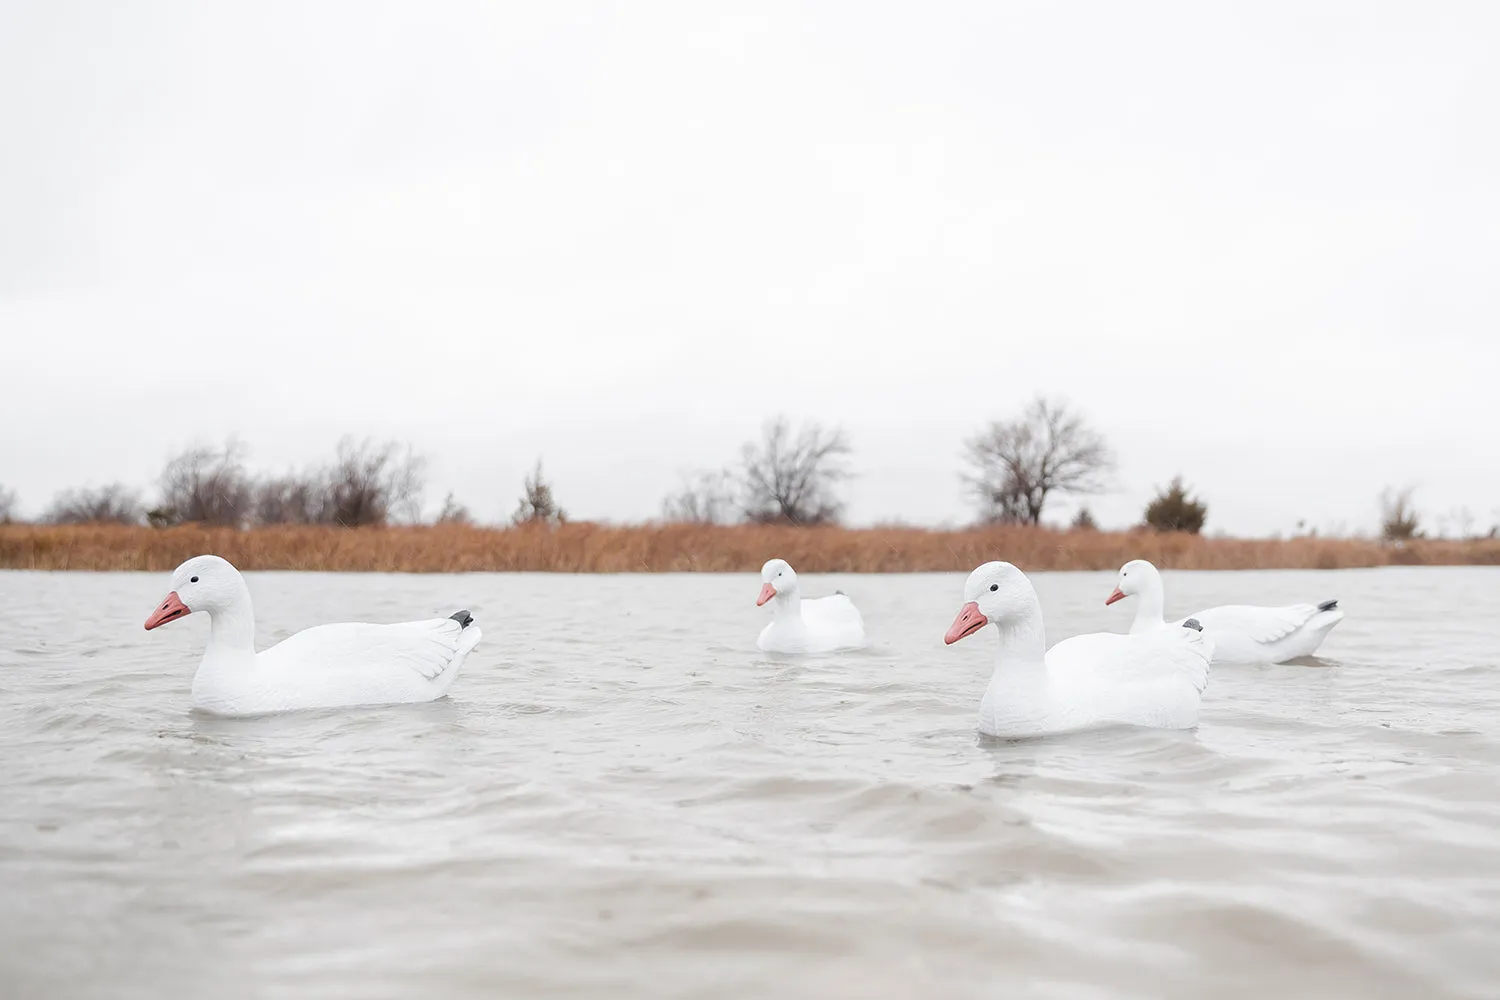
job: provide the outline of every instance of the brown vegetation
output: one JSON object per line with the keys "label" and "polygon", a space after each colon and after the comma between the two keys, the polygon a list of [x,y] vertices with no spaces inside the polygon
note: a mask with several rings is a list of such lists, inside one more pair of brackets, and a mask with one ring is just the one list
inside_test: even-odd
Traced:
{"label": "brown vegetation", "polygon": [[533,571],[588,572],[755,571],[770,557],[779,555],[806,572],[966,571],[985,561],[1004,558],[1027,570],[1114,570],[1130,558],[1146,558],[1164,567],[1192,569],[1346,568],[1392,564],[1500,564],[1500,540],[1446,541],[1420,538],[1398,547],[1369,540],[1309,538],[1266,540],[1215,539],[1181,533],[1074,531],[1007,525],[948,531],[901,527],[861,529],[759,525],[720,526],[677,524],[626,526],[569,523],[496,529],[457,524],[356,529],[286,525],[249,530],[193,525],[159,529],[122,525],[0,525],[0,569],[168,571],[194,554],[217,553],[246,570],[386,571],[393,572]]}

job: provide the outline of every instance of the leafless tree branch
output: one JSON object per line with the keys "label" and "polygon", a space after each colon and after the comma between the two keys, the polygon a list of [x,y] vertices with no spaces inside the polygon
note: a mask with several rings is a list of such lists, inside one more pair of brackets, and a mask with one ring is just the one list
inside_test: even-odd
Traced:
{"label": "leafless tree branch", "polygon": [[254,486],[243,465],[244,447],[232,437],[219,449],[201,446],[188,449],[170,460],[159,477],[160,502],[149,514],[151,523],[159,526],[193,522],[224,526],[240,526],[250,514],[254,499]]}
{"label": "leafless tree branch", "polygon": [[844,508],[835,491],[838,484],[852,477],[845,463],[852,449],[842,428],[827,429],[816,423],[805,423],[795,435],[786,416],[780,416],[764,425],[760,441],[747,443],[742,450],[741,475],[741,509],[748,519],[757,523],[785,523],[803,525],[836,523]]}
{"label": "leafless tree branch", "polygon": [[44,523],[55,524],[110,523],[139,524],[143,517],[138,493],[118,483],[95,488],[88,487],[63,491],[54,498],[43,517]]}
{"label": "leafless tree branch", "polygon": [[980,506],[983,517],[988,521],[1035,524],[1040,522],[1049,494],[1093,494],[1105,490],[1114,467],[1114,456],[1103,438],[1062,402],[1038,397],[1015,420],[994,422],[966,442],[965,457],[971,469],[964,477]]}

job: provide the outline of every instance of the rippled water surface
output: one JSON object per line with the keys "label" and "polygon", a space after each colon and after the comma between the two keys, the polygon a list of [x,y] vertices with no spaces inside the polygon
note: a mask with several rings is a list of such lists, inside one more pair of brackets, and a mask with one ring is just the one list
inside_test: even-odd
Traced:
{"label": "rippled water surface", "polygon": [[[0,574],[0,994],[9,997],[1146,997],[1496,997],[1500,980],[1500,571],[1478,569],[1386,569],[1319,573],[1167,573],[1169,609],[1181,613],[1224,602],[1283,603],[1337,596],[1348,614],[1314,663],[1216,670],[1197,732],[1115,730],[1020,744],[982,741],[973,727],[996,647],[992,632],[945,649],[940,638],[960,605],[961,575],[804,577],[806,592],[844,588],[865,612],[873,647],[861,653],[791,661],[756,652],[758,580],[749,576],[342,575],[249,574],[263,644],[324,620],[404,620],[471,608],[486,636],[447,700],[427,705],[218,720],[190,712],[187,692],[208,625],[200,615],[148,634],[140,626],[167,584],[166,574]],[[1114,574],[1036,575],[1052,639],[1101,628],[1124,629],[1130,606],[1102,607]]]}

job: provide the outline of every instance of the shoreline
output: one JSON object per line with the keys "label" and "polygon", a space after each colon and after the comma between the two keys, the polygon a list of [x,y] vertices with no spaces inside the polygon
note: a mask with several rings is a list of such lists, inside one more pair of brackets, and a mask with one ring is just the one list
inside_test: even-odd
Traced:
{"label": "shoreline", "polygon": [[769,557],[785,558],[802,573],[966,572],[986,561],[1003,558],[1024,570],[1114,570],[1131,558],[1146,558],[1165,569],[1226,570],[1271,569],[1334,569],[1400,565],[1500,565],[1500,539],[1447,540],[1422,538],[1399,546],[1360,538],[1233,539],[1136,530],[1125,532],[1086,531],[1024,526],[995,526],[945,530],[904,527],[860,528],[669,524],[611,525],[579,522],[553,527],[404,526],[350,529],[324,526],[282,526],[242,530],[191,525],[164,529],[115,525],[0,525],[0,569],[167,572],[195,554],[217,553],[245,571],[402,572],[420,573],[499,572],[627,573],[636,572],[756,572]]}

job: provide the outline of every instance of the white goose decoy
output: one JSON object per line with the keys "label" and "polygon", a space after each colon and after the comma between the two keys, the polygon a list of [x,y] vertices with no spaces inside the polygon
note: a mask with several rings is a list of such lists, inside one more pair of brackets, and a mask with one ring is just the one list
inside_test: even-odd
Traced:
{"label": "white goose decoy", "polygon": [[865,639],[862,617],[852,601],[841,592],[825,597],[805,600],[801,597],[796,573],[785,560],[773,559],[764,564],[762,571],[763,584],[756,603],[760,607],[773,600],[774,620],[759,633],[757,645],[762,651],[788,653],[826,652],[862,647]]}
{"label": "white goose decoy", "polygon": [[199,710],[223,716],[248,716],[300,709],[425,702],[447,695],[468,653],[479,643],[482,633],[466,610],[447,618],[385,625],[357,623],[323,625],[304,630],[259,653],[255,652],[253,611],[249,591],[241,574],[227,561],[211,554],[190,558],[174,571],[169,594],[144,623],[147,631],[199,611],[210,616],[210,639],[192,683],[192,705]]}
{"label": "white goose decoy", "polygon": [[[1279,663],[1310,655],[1319,647],[1329,632],[1345,617],[1334,599],[1315,604],[1302,604],[1279,607],[1232,605],[1203,610],[1192,615],[1215,640],[1215,663]],[[1106,606],[1131,595],[1138,598],[1136,614],[1130,629],[1131,634],[1141,634],[1182,623],[1164,621],[1164,591],[1160,572],[1147,560],[1132,560],[1121,568],[1115,590],[1105,599]]]}
{"label": "white goose decoy", "polygon": [[1197,724],[1202,694],[1207,684],[1214,642],[1194,624],[1137,635],[1094,633],[1066,639],[1046,650],[1041,608],[1035,590],[1024,574],[1012,564],[996,561],[975,568],[964,585],[964,605],[943,640],[950,645],[993,623],[1000,635],[999,661],[981,701],[979,731],[997,737],[1032,737],[1114,725],[1130,725],[1169,729],[1189,729]]}

